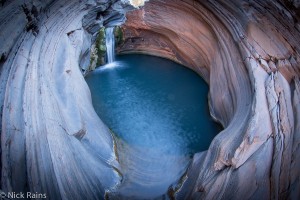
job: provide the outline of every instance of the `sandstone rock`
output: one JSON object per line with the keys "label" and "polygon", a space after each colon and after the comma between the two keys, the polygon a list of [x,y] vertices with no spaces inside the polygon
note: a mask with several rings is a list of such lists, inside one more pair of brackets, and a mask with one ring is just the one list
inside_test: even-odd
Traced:
{"label": "sandstone rock", "polygon": [[[223,125],[224,130],[215,137],[207,151],[196,154],[190,167],[176,191],[168,193],[178,199],[280,199],[300,199],[300,120],[300,83],[299,79],[300,71],[299,1],[271,0],[261,1],[235,0],[231,1],[151,0],[143,8],[127,13],[127,20],[123,27],[124,43],[118,47],[119,53],[141,52],[169,58],[192,69],[202,76],[210,86],[209,104],[212,117]],[[119,167],[114,150],[114,142],[108,129],[97,116],[92,105],[90,93],[80,70],[89,67],[90,51],[100,27],[120,25],[125,22],[125,13],[133,8],[119,1],[97,0],[50,0],[44,1],[32,0],[24,5],[24,1],[0,1],[0,73],[1,141],[1,190],[18,192],[23,191],[30,191],[47,194],[49,199],[103,199],[106,192],[120,183]]]}
{"label": "sandstone rock", "polygon": [[211,1],[201,2],[191,1],[151,0],[142,9],[127,13],[127,22],[123,26],[125,41],[118,49],[119,53],[141,52],[166,57],[183,64],[200,74],[210,86],[209,103],[212,116],[224,126],[224,130],[216,136],[205,155],[194,157],[193,163],[186,176],[186,181],[175,195],[178,199],[238,199],[242,196],[246,199],[284,199],[290,197],[299,198],[299,178],[294,178],[290,175],[299,177],[299,171],[294,166],[298,165],[299,159],[291,157],[298,147],[293,138],[298,138],[299,132],[294,128],[299,126],[299,121],[296,117],[298,112],[292,97],[296,98],[292,91],[297,83],[299,75],[299,55],[300,33],[293,25],[293,21],[297,20],[296,6],[289,9],[276,1]]}

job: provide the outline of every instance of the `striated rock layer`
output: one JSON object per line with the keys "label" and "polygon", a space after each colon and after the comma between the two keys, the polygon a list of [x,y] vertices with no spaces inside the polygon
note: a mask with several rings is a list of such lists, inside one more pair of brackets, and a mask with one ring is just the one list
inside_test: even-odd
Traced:
{"label": "striated rock layer", "polygon": [[124,5],[118,1],[71,1],[67,0],[51,1],[4,1],[0,8],[1,73],[0,82],[1,91],[0,96],[0,102],[2,110],[1,143],[1,170],[1,190],[5,192],[24,192],[28,191],[46,194],[48,199],[103,199],[106,190],[114,187],[120,182],[120,176],[114,168],[118,167],[114,150],[114,143],[109,129],[104,125],[95,112],[92,105],[91,96],[80,69],[89,64],[89,55],[91,44],[96,36],[96,32],[103,26],[110,26],[124,22]]}
{"label": "striated rock layer", "polygon": [[[178,190],[168,192],[178,199],[260,199],[300,199],[300,193],[300,28],[299,1],[244,0],[237,1],[150,0],[142,9],[129,12],[123,28],[125,43],[117,49],[121,53],[141,52],[166,57],[183,64],[199,73],[210,84],[209,100],[211,115],[224,126],[224,131],[218,134],[206,152],[200,152],[194,156],[193,161]],[[7,0],[0,3],[0,74],[1,138],[1,187],[3,191],[46,193],[49,199],[102,199],[107,191],[120,183],[119,167],[114,150],[114,141],[108,129],[97,116],[93,108],[89,90],[80,71],[89,66],[91,45],[95,40],[97,32],[102,26],[119,25],[125,21],[125,12],[131,9],[118,0],[65,0],[29,1]]]}
{"label": "striated rock layer", "polygon": [[123,28],[125,39],[124,44],[118,48],[119,53],[141,52],[166,57],[183,64],[199,73],[207,82],[210,86],[209,101],[211,115],[224,126],[224,131],[218,134],[212,142],[208,151],[196,154],[180,188],[175,194],[177,199],[241,199],[300,199],[300,174],[299,143],[300,131],[299,108],[300,42],[299,5],[296,1],[287,3],[272,1],[205,1],[153,0],[146,4],[144,8],[127,14],[127,20]]}

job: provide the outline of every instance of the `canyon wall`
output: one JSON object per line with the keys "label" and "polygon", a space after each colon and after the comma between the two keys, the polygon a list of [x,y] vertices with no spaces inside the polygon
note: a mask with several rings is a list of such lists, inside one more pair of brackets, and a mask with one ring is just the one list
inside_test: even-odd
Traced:
{"label": "canyon wall", "polygon": [[[118,49],[118,53],[127,53],[140,52],[169,58],[194,70],[202,76],[210,86],[209,99],[210,110],[212,117],[223,125],[224,130],[217,135],[207,151],[196,154],[177,191],[169,191],[170,195],[178,199],[280,199],[300,199],[300,78],[300,46],[299,1],[266,1],[252,0],[236,1],[149,0],[143,8],[127,13],[127,21],[123,26],[124,42]],[[125,22],[125,13],[133,8],[119,1],[95,0],[51,0],[43,1],[33,0],[27,1],[7,0],[0,2],[0,87],[1,125],[1,190],[5,191],[46,193],[50,199],[102,199],[108,190],[119,184],[121,179],[117,160],[114,149],[114,141],[108,129],[97,116],[92,105],[90,93],[80,70],[88,68],[90,57],[90,49],[101,27],[119,25]]]}
{"label": "canyon wall", "polygon": [[299,97],[300,51],[299,2],[253,1],[201,1],[152,0],[141,9],[127,14],[127,22],[122,26],[125,37],[125,43],[118,48],[119,53],[146,53],[166,57],[182,64],[192,69],[202,76],[210,86],[209,97],[210,112],[214,119],[223,124],[224,130],[215,137],[207,151],[196,154],[180,188],[175,193],[176,199],[241,199],[298,199],[300,195],[299,174],[300,176],[299,141]]}
{"label": "canyon wall", "polygon": [[5,192],[33,192],[46,195],[48,199],[103,199],[107,190],[116,186],[120,181],[120,176],[117,171],[118,165],[114,150],[114,142],[109,130],[102,122],[93,109],[90,92],[80,70],[89,64],[89,51],[97,33],[102,26],[113,26],[123,23],[125,19],[124,12],[126,6],[119,1],[42,1],[17,1],[3,1],[0,8],[1,74],[0,81],[1,122],[1,190]]}

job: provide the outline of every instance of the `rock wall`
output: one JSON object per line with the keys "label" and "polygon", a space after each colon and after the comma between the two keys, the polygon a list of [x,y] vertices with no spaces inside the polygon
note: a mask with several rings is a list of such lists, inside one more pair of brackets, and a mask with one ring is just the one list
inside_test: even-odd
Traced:
{"label": "rock wall", "polygon": [[0,9],[0,44],[1,65],[0,87],[1,121],[1,190],[5,192],[33,192],[46,195],[48,199],[103,199],[107,190],[116,186],[120,181],[120,176],[117,171],[118,165],[114,150],[114,143],[110,132],[98,117],[93,108],[89,89],[80,70],[89,64],[89,56],[90,48],[96,37],[97,32],[103,26],[110,26],[123,23],[125,19],[124,12],[127,8],[119,1],[71,1],[67,0],[51,1],[24,1],[2,1]]}
{"label": "rock wall", "polygon": [[264,1],[229,1],[151,0],[142,9],[127,13],[127,20],[123,27],[125,38],[124,44],[118,48],[119,53],[146,53],[166,57],[187,66],[201,75],[210,86],[209,101],[211,115],[224,126],[224,130],[216,136],[207,151],[196,154],[181,187],[175,193],[176,199],[241,199],[298,199],[300,195],[299,125],[299,100],[300,50],[299,1],[288,2]]}
{"label": "rock wall", "polygon": [[[280,199],[300,199],[300,144],[300,50],[299,1],[280,0],[276,1],[242,0],[227,1],[151,0],[141,9],[128,13],[126,23],[123,27],[125,43],[118,48],[120,53],[142,52],[167,57],[191,68],[200,74],[210,85],[209,100],[211,115],[224,126],[224,130],[215,138],[207,151],[196,154],[180,188],[168,192],[178,199]],[[89,66],[91,44],[95,41],[99,29],[103,26],[119,25],[125,21],[125,12],[133,8],[124,5],[121,1],[95,0],[49,0],[45,1],[31,0],[25,1],[8,0],[0,2],[0,95],[1,117],[1,187],[3,191],[46,193],[49,199],[102,199],[108,190],[116,186],[120,181],[117,159],[114,150],[114,142],[108,129],[97,116],[93,109],[89,90],[83,78],[81,71]]]}

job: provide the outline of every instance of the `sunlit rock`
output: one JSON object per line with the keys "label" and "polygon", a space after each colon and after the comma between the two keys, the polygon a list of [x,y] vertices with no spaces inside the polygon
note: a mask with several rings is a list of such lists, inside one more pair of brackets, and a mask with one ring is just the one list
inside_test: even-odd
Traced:
{"label": "sunlit rock", "polygon": [[145,2],[149,1],[147,0],[123,0],[124,2],[128,2],[133,6],[137,8],[143,6],[144,6]]}

